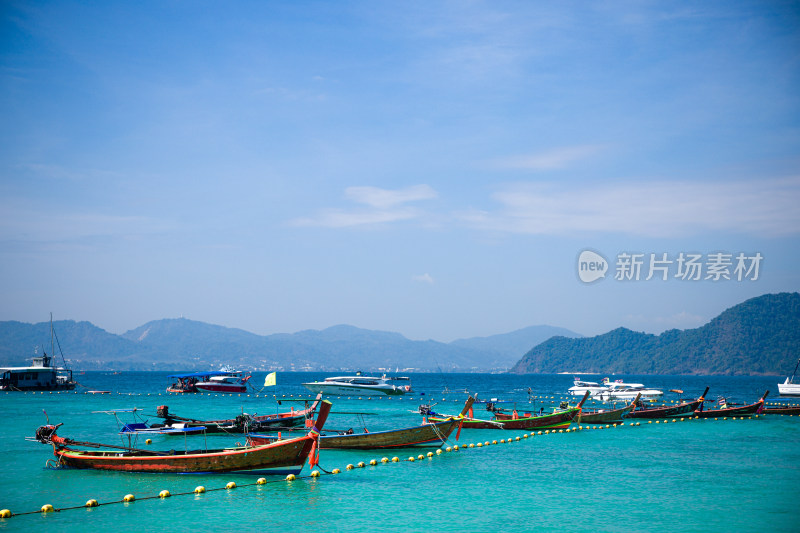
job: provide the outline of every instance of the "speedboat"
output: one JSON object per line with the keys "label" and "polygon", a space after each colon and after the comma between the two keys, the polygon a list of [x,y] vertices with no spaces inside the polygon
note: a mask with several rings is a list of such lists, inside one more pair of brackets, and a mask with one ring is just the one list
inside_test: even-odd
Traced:
{"label": "speedboat", "polygon": [[611,383],[608,378],[604,378],[603,382],[604,386],[604,390],[592,394],[593,398],[603,401],[620,400],[632,400],[639,394],[642,400],[647,400],[660,398],[663,394],[662,390],[646,388],[643,384],[637,383],[625,383],[620,380]]}
{"label": "speedboat", "polygon": [[195,388],[200,392],[229,393],[242,393],[247,391],[247,382],[251,376],[250,374],[245,375],[240,371],[235,371],[223,368],[221,372],[225,372],[224,374],[214,375],[205,380],[196,383]]}
{"label": "speedboat", "polygon": [[[401,395],[411,392],[410,381],[408,377],[388,377],[384,374],[380,377],[364,376],[359,372],[354,376],[338,376],[326,378],[322,381],[317,381],[303,384],[310,392],[337,395],[357,394],[362,395]],[[404,385],[395,382],[409,382]]]}
{"label": "speedboat", "polygon": [[574,396],[582,396],[588,391],[591,395],[606,390],[606,387],[596,382],[582,381],[581,378],[576,376],[574,379],[574,386],[568,389],[568,394]]}
{"label": "speedboat", "polygon": [[795,383],[794,380],[797,370],[800,365],[800,361],[799,359],[794,371],[791,376],[786,378],[783,384],[778,384],[779,392],[779,396],[800,397],[800,383]]}

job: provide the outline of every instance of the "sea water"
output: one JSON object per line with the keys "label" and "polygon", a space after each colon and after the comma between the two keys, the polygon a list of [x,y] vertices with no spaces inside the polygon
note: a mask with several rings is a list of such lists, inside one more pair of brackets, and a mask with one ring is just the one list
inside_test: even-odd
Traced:
{"label": "sea water", "polygon": [[[178,395],[165,393],[167,373],[128,372],[119,374],[91,372],[75,376],[82,385],[72,393],[0,393],[4,416],[0,428],[0,508],[17,513],[35,512],[47,503],[62,511],[0,518],[0,531],[189,531],[431,531],[486,532],[503,531],[800,531],[797,501],[800,494],[800,416],[765,416],[742,420],[689,420],[624,426],[539,435],[524,431],[462,430],[457,444],[453,434],[447,446],[458,444],[460,449],[408,462],[431,449],[379,451],[321,451],[320,466],[325,472],[338,468],[342,473],[311,478],[307,464],[295,482],[273,476],[266,485],[256,485],[254,476],[235,474],[197,475],[114,473],[46,468],[45,464],[52,456],[51,446],[25,440],[43,423],[64,423],[58,434],[75,439],[120,444],[119,423],[132,421],[132,414],[119,411],[132,408],[152,423],[158,405],[167,405],[173,414],[204,419],[229,418],[241,413],[264,414],[304,408],[297,399],[311,397],[301,383],[325,377],[314,373],[279,373],[277,386],[248,394],[226,395],[204,394]],[[482,400],[498,399],[498,406],[523,411],[549,410],[565,399],[573,377],[562,375],[410,374],[414,392],[402,397],[335,397],[327,428],[377,431],[420,424],[419,405],[424,403],[443,414],[457,414],[468,395],[451,391],[467,389]],[[754,403],[768,388],[776,401],[778,377],[611,376],[664,390],[666,402],[680,399],[668,389],[683,389],[683,398],[697,397],[709,385],[708,400],[723,396],[733,403]],[[154,435],[150,446],[141,437],[136,446],[157,450],[228,446],[244,440],[241,435],[179,437]],[[135,494],[137,501],[82,508],[86,501],[118,502],[127,494]],[[346,465],[374,460],[379,464],[347,470]],[[490,418],[482,404],[475,405],[476,416]],[[251,381],[257,388],[264,376],[257,373]],[[109,390],[112,394],[87,394],[86,390]],[[197,485],[205,486],[208,493],[192,494]],[[156,498],[161,490],[170,490],[171,498]],[[237,489],[223,490],[227,482],[237,482]],[[400,462],[379,462],[397,456]],[[599,381],[603,376],[580,376]]]}

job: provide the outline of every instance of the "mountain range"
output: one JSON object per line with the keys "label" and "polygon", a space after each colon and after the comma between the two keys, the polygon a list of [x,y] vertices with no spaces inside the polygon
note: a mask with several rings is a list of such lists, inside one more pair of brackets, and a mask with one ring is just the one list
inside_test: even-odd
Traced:
{"label": "mountain range", "polygon": [[510,371],[517,373],[551,373],[567,371],[577,373],[743,375],[783,375],[791,373],[800,354],[800,293],[778,293],[756,297],[728,309],[700,328],[684,330],[668,330],[658,336],[619,328],[598,336],[582,338],[553,337],[532,348]]}
{"label": "mountain range", "polygon": [[250,370],[319,371],[401,369],[408,371],[494,372],[507,370],[531,347],[555,335],[575,338],[578,334],[565,329],[543,325],[529,327],[505,334],[457,340],[451,343],[411,340],[398,333],[362,329],[342,324],[322,330],[307,330],[289,334],[259,335],[242,330],[180,318],[155,320],[120,335],[112,334],[85,321],[62,320],[54,322],[55,340],[51,349],[50,322],[31,324],[13,321],[0,322],[0,365],[29,365],[35,348],[55,354],[60,365],[59,344],[70,368],[84,370],[155,370],[184,371],[217,369],[224,364]]}

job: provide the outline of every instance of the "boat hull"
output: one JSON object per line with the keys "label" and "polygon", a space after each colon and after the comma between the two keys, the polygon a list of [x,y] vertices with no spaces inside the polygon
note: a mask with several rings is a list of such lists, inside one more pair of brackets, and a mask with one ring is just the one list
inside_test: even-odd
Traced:
{"label": "boat hull", "polygon": [[791,383],[787,384],[778,384],[779,394],[780,396],[789,397],[800,397],[800,383]]}
{"label": "boat hull", "polygon": [[246,385],[226,385],[214,383],[197,383],[195,386],[198,392],[217,393],[243,393],[247,391]]}
{"label": "boat hull", "polygon": [[764,408],[762,412],[764,414],[792,415],[800,415],[800,406],[786,406],[782,407],[778,407]]}
{"label": "boat hull", "polygon": [[692,402],[687,402],[673,406],[657,407],[638,409],[634,410],[626,415],[626,418],[633,419],[655,419],[694,416],[695,412],[703,402],[699,399]]}
{"label": "boat hull", "polygon": [[261,446],[237,448],[194,453],[177,453],[173,455],[153,455],[124,453],[101,451],[81,451],[65,448],[56,450],[55,454],[61,464],[72,468],[132,472],[185,473],[220,473],[233,472],[251,474],[280,474],[299,473],[311,450],[313,439],[305,437]]}
{"label": "boat hull", "polygon": [[406,390],[399,387],[380,387],[358,386],[335,384],[330,385],[321,383],[305,383],[304,386],[310,391],[314,393],[320,393],[328,395],[334,395],[343,396],[348,395],[371,396],[381,396],[388,395],[393,396],[406,394]]}
{"label": "boat hull", "polygon": [[582,410],[580,414],[576,417],[575,422],[579,424],[588,423],[600,423],[619,422],[629,414],[633,409],[635,405],[631,404],[623,408],[605,411],[592,411]]}
{"label": "boat hull", "polygon": [[354,434],[336,435],[321,435],[320,440],[320,449],[378,449],[416,447],[439,447],[446,442],[450,435],[459,426],[459,420],[453,419],[441,422],[426,424],[417,427],[394,430]]}

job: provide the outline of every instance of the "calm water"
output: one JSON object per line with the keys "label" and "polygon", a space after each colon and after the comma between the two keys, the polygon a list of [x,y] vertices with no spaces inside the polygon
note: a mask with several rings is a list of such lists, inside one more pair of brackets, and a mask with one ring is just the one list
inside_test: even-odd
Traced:
{"label": "calm water", "polygon": [[[64,422],[60,435],[109,443],[118,442],[115,416],[91,412],[136,407],[151,415],[163,403],[178,415],[215,418],[230,417],[241,412],[264,414],[303,405],[283,400],[309,396],[300,383],[324,376],[311,373],[278,373],[278,385],[256,395],[166,395],[167,373],[125,373],[117,375],[98,372],[75,376],[88,389],[112,390],[111,395],[0,393],[5,418],[0,437],[4,467],[0,474],[0,507],[19,513],[36,510],[48,502],[58,508],[83,505],[91,497],[101,502],[118,501],[128,492],[138,496],[135,503],[0,519],[0,531],[29,531],[35,528],[62,531],[222,530],[415,531],[800,531],[797,502],[800,491],[800,417],[763,416],[752,420],[698,420],[537,436],[512,442],[452,452],[419,461],[345,470],[346,465],[396,455],[402,459],[427,451],[368,452],[322,451],[323,469],[341,468],[342,474],[300,479],[290,483],[278,478],[263,486],[251,486],[255,478],[243,475],[186,475],[122,474],[45,469],[52,448],[24,440],[49,416],[51,422]],[[380,430],[419,424],[417,408],[421,402],[436,402],[436,411],[456,414],[467,395],[442,392],[467,388],[484,399],[493,398],[515,402],[521,410],[559,402],[571,384],[571,375],[540,375],[412,374],[414,395],[391,399],[332,398],[334,408],[327,427]],[[708,384],[710,399],[722,394],[734,402],[752,403],[768,388],[775,400],[778,377],[614,376],[662,389],[684,389],[686,397],[699,395]],[[462,430],[460,445],[524,436],[524,431]],[[207,489],[222,487],[234,480],[239,488],[160,499],[141,500],[166,488],[174,495],[203,484]],[[182,437],[153,436],[153,449],[169,449],[184,446]],[[234,444],[241,436],[208,437],[209,446]],[[533,390],[533,404],[528,404],[528,386]],[[251,381],[263,384],[263,373]]]}

